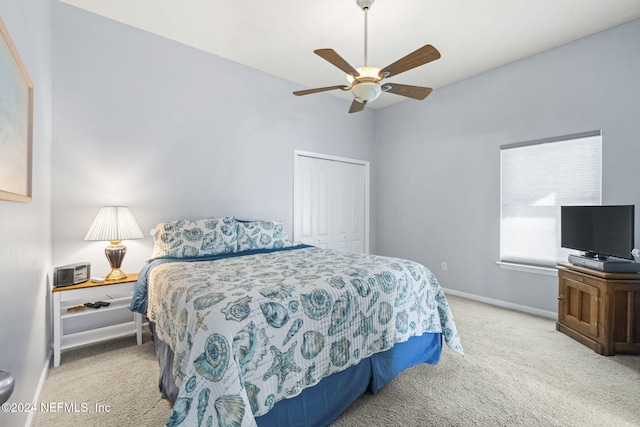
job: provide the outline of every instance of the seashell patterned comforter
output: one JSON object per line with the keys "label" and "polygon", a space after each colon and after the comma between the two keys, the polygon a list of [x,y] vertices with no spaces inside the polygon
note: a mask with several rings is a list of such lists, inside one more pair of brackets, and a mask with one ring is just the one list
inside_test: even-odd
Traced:
{"label": "seashell patterned comforter", "polygon": [[300,248],[209,261],[164,263],[153,268],[149,273],[147,317],[156,324],[157,335],[175,351],[173,372],[179,393],[167,425],[209,426],[255,426],[254,416],[266,414],[279,400],[297,395],[330,374],[348,368],[374,353],[389,349],[396,343],[427,332],[442,333],[446,343],[457,352],[463,352],[454,321],[444,294],[433,274],[421,265],[407,260],[362,254],[340,252],[305,246]]}

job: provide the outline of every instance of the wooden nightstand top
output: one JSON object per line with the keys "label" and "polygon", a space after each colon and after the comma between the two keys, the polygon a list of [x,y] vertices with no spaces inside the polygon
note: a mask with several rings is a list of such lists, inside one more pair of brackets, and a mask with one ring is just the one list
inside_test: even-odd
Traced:
{"label": "wooden nightstand top", "polygon": [[55,292],[88,288],[100,286],[105,286],[122,283],[133,282],[137,281],[139,273],[128,274],[125,279],[106,281],[102,283],[98,283],[89,281],[69,286],[57,287],[53,287],[52,292]]}
{"label": "wooden nightstand top", "polygon": [[640,273],[609,272],[602,271],[586,268],[587,267],[578,266],[568,263],[558,263],[557,267],[560,269],[577,272],[605,279],[628,280],[640,280]]}

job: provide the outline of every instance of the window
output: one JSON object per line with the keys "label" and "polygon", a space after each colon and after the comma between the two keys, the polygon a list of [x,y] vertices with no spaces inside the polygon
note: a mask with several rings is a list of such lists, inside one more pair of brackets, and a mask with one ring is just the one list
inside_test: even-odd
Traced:
{"label": "window", "polygon": [[601,131],[596,131],[549,139],[505,145],[501,147],[501,233],[500,256],[503,262],[549,267],[566,260],[571,251],[560,247],[560,205],[601,205],[602,138]]}

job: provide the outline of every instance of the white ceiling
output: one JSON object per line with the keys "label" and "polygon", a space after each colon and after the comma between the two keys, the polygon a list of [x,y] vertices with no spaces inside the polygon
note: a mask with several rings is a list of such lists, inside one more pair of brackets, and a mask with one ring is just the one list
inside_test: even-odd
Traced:
{"label": "white ceiling", "polygon": [[[587,36],[640,17],[640,0],[376,0],[368,14],[368,65],[382,68],[426,44],[433,44],[443,55],[440,59],[392,78],[392,82],[438,88],[486,71]],[[332,48],[356,68],[364,64],[364,14],[353,0],[59,0],[64,2],[243,64],[299,84],[296,90],[346,84],[344,73],[312,52],[317,48]],[[381,108],[400,101],[421,102],[390,94],[384,93],[367,107]],[[312,102],[312,97],[333,95],[352,100],[350,92],[332,91],[305,96],[303,102]]]}

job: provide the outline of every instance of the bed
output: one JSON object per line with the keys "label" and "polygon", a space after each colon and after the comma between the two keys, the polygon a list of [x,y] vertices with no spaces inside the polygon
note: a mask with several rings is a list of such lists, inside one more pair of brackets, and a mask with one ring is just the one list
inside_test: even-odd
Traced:
{"label": "bed", "polygon": [[289,242],[282,223],[271,221],[238,221],[232,217],[164,222],[156,227],[153,254],[140,273],[130,309],[147,315],[153,332],[160,366],[160,391],[173,405],[166,425],[203,426],[324,426],[329,424],[364,392],[375,393],[403,370],[418,363],[435,363],[439,361],[443,341],[459,354],[463,351],[450,308],[434,275],[422,265],[408,260],[364,254],[340,252]]}

